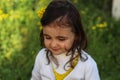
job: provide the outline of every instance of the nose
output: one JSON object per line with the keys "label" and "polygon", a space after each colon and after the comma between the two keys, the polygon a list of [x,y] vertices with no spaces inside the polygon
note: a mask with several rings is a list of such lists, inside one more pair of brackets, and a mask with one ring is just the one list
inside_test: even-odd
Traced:
{"label": "nose", "polygon": [[57,46],[57,42],[58,41],[54,40],[53,41],[52,40],[50,44],[51,48],[56,48]]}

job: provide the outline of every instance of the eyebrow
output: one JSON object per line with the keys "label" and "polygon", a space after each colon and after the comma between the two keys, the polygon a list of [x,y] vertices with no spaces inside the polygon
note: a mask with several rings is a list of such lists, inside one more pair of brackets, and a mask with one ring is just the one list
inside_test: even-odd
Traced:
{"label": "eyebrow", "polygon": [[[55,38],[67,38],[69,37],[63,36],[58,36]],[[45,36],[49,36],[51,35],[45,34],[42,35]]]}
{"label": "eyebrow", "polygon": [[69,37],[61,36],[57,36],[57,38],[67,38]]}
{"label": "eyebrow", "polygon": [[43,36],[50,36],[47,34],[43,34]]}

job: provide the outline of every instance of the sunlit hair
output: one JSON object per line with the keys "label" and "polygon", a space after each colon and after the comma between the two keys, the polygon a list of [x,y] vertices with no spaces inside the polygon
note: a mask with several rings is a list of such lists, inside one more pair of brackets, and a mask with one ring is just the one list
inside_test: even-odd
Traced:
{"label": "sunlit hair", "polygon": [[[74,56],[75,51],[77,50],[80,56],[81,61],[85,61],[87,60],[87,56],[85,57],[82,56],[81,51],[82,50],[86,49],[87,43],[86,35],[83,28],[81,21],[81,18],[79,12],[74,5],[70,2],[66,0],[53,0],[47,7],[44,13],[42,18],[41,19],[41,23],[43,27],[52,23],[56,23],[58,26],[62,27],[62,25],[69,25],[69,27],[71,27],[74,34],[75,34],[75,38],[74,43],[73,43],[71,48],[70,49],[69,51],[68,49],[68,54],[71,50],[72,54],[69,55],[72,55],[69,61],[67,61],[71,63],[71,67],[73,68],[72,62],[74,59],[73,54]],[[40,36],[41,42],[41,46],[44,47],[43,41],[44,41],[43,35],[43,31],[42,30]],[[48,49],[46,52],[47,56],[46,56],[48,60],[48,64],[50,63],[49,54],[51,54],[52,55],[50,51]],[[57,62],[56,63],[57,65]]]}

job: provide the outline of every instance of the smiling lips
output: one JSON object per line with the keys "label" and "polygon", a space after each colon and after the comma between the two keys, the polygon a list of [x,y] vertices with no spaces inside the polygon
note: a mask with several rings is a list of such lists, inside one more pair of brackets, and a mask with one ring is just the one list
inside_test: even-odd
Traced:
{"label": "smiling lips", "polygon": [[58,51],[60,49],[53,49],[52,47],[52,51]]}

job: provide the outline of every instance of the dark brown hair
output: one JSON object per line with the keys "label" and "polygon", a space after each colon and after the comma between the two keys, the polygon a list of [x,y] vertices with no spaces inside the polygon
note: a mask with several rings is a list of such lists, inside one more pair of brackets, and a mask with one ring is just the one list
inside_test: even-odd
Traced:
{"label": "dark brown hair", "polygon": [[[41,19],[41,23],[44,28],[47,24],[48,25],[53,22],[59,18],[60,18],[58,22],[57,21],[58,25],[66,24],[71,25],[69,26],[73,29],[72,30],[76,37],[76,39],[75,39],[73,44],[70,50],[68,51],[72,51],[72,55],[71,53],[72,56],[70,60],[68,61],[71,63],[71,67],[73,67],[72,65],[72,61],[74,60],[73,56],[76,50],[77,48],[77,50],[80,55],[80,59],[83,61],[85,61],[87,59],[87,55],[85,59],[85,57],[82,57],[81,50],[84,50],[85,49],[87,45],[87,41],[85,32],[83,28],[82,21],[81,23],[81,18],[79,12],[75,6],[70,2],[66,0],[52,0],[54,1],[50,2],[45,11],[42,18]],[[41,38],[41,42],[42,44],[44,40],[43,36],[43,32],[41,31],[40,38]],[[50,51],[48,49],[46,53],[47,54],[48,62],[49,64],[50,62],[49,56],[48,56]],[[44,47],[44,44],[41,45]],[[62,24],[61,22],[62,20]]]}

